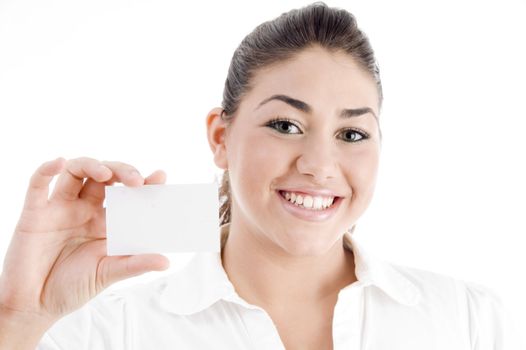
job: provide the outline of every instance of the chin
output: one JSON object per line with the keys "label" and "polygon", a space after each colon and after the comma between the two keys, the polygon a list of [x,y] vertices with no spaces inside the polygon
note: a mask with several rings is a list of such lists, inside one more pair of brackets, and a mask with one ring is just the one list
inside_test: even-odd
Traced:
{"label": "chin", "polygon": [[309,239],[305,232],[299,232],[296,234],[289,234],[283,239],[276,243],[283,251],[292,256],[300,257],[305,256],[317,256],[325,254],[331,248],[333,244],[326,240],[321,241],[318,239]]}

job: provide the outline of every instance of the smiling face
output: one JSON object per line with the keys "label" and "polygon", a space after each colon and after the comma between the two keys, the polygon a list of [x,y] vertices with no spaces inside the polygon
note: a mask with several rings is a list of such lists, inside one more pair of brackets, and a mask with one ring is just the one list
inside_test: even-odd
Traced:
{"label": "smiling face", "polygon": [[380,153],[380,135],[377,121],[378,109],[378,95],[375,82],[369,74],[360,68],[350,56],[344,53],[332,53],[318,46],[302,51],[291,59],[259,70],[251,81],[252,89],[243,98],[236,115],[225,130],[223,151],[216,153],[216,164],[229,170],[232,206],[231,227],[251,234],[269,249],[281,250],[293,255],[319,255],[331,248],[365,211],[373,195]]}

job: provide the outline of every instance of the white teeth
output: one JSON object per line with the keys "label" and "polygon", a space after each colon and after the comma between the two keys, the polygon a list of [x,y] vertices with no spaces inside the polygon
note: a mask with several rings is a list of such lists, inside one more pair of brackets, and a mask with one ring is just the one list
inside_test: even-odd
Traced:
{"label": "white teeth", "polygon": [[313,199],[312,197],[307,195],[307,197],[306,195],[303,201],[303,206],[307,208],[312,208],[313,203]]}
{"label": "white teeth", "polygon": [[295,203],[300,205],[304,204],[304,200],[303,196],[299,195],[296,198],[296,199]]}
{"label": "white teeth", "polygon": [[315,209],[321,209],[322,207],[322,198],[320,197],[315,197],[314,199],[314,203],[313,205]]}
{"label": "white teeth", "polygon": [[287,200],[295,204],[295,205],[303,207],[309,209],[317,210],[321,210],[325,209],[329,207],[333,204],[334,197],[327,197],[315,196],[296,194],[293,192],[284,192],[283,195]]}

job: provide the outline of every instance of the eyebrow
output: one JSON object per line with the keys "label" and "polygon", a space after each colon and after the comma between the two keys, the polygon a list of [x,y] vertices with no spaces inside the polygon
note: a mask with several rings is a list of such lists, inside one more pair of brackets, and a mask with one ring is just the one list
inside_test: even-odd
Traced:
{"label": "eyebrow", "polygon": [[[307,103],[289,96],[281,94],[276,94],[262,101],[256,108],[257,109],[266,103],[272,100],[277,100],[282,101],[299,110],[306,113],[311,113],[312,109]],[[349,118],[356,117],[370,113],[374,116],[378,123],[378,117],[370,107],[360,107],[362,108],[350,109],[343,109],[340,114],[340,118]]]}

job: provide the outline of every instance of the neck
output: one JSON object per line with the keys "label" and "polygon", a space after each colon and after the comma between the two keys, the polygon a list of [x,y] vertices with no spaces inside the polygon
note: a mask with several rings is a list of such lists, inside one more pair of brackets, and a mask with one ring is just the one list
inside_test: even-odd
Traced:
{"label": "neck", "polygon": [[221,253],[223,266],[237,293],[248,302],[263,307],[270,305],[289,305],[322,304],[334,299],[342,288],[356,280],[354,272],[354,258],[352,252],[344,248],[342,237],[327,251],[322,254],[313,256],[296,256],[288,254],[284,251],[279,249],[269,241],[258,237],[252,232],[233,223],[224,228],[228,230],[228,237],[223,237],[224,246]]}

